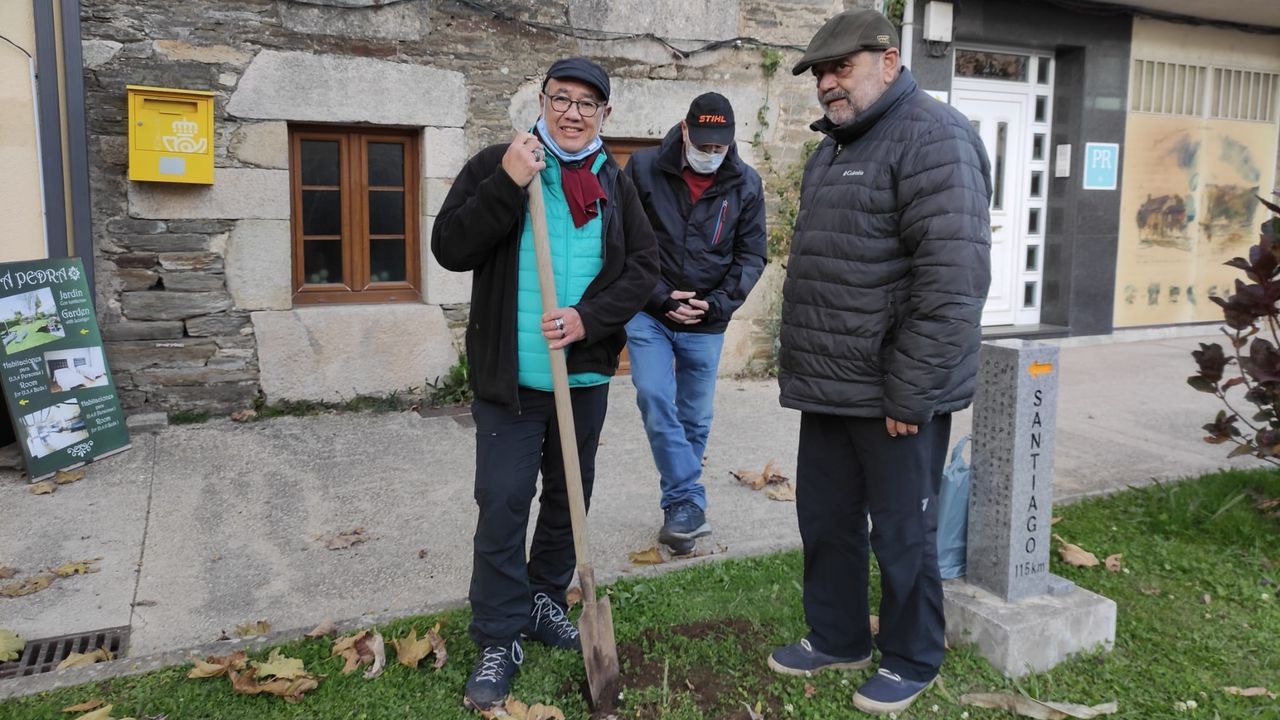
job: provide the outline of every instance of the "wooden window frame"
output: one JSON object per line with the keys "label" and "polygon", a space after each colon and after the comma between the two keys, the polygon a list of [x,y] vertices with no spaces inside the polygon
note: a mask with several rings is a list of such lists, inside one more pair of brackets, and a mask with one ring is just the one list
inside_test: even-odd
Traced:
{"label": "wooden window frame", "polygon": [[[420,131],[407,128],[378,128],[357,126],[289,125],[289,154],[291,207],[292,299],[295,305],[413,302],[422,302],[420,240]],[[305,238],[302,225],[302,184],[301,143],[305,140],[335,141],[339,144],[341,209],[341,230],[343,283],[305,283],[304,260]],[[404,281],[369,282],[371,238],[369,231],[369,194],[367,145],[371,142],[397,142],[404,145],[404,238],[406,258],[406,276]]]}

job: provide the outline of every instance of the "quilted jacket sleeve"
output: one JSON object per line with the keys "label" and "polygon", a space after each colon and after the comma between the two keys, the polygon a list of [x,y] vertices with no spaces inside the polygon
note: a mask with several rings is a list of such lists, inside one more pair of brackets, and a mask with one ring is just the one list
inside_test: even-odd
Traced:
{"label": "quilted jacket sleeve", "polygon": [[968,127],[953,121],[937,126],[906,151],[901,163],[898,180],[901,242],[911,257],[911,280],[906,293],[897,298],[899,322],[886,359],[884,410],[886,417],[917,425],[929,422],[953,372],[977,351],[980,340],[980,319],[990,283],[990,168],[986,153],[975,133]]}

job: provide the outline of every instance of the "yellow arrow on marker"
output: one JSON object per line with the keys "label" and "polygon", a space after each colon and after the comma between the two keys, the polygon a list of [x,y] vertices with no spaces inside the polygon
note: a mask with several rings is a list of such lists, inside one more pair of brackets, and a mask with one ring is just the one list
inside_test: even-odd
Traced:
{"label": "yellow arrow on marker", "polygon": [[87,329],[82,329],[81,331],[80,329],[80,334],[85,335],[89,334],[89,330]]}
{"label": "yellow arrow on marker", "polygon": [[1053,363],[1033,362],[1028,368],[1029,374],[1034,378],[1038,378],[1053,371]]}
{"label": "yellow arrow on marker", "polygon": [[29,403],[29,401],[25,399],[23,399],[18,401],[20,405],[25,405]]}

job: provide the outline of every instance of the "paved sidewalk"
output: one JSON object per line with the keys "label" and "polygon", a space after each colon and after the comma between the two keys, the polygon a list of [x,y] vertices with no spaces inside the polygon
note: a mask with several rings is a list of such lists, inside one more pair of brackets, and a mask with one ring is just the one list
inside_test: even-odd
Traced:
{"label": "paved sidewalk", "polygon": [[[23,576],[68,561],[100,557],[101,572],[58,581],[51,588],[20,599],[0,599],[0,625],[31,639],[124,625],[132,628],[131,658],[209,643],[241,623],[266,618],[277,630],[306,629],[325,617],[343,619],[404,614],[463,602],[467,591],[475,513],[471,493],[474,443],[468,415],[425,418],[405,413],[392,415],[339,415],[238,424],[222,420],[135,437],[133,450],[88,466],[86,479],[45,496],[30,495],[17,472],[0,472],[0,564],[21,568]],[[1058,502],[1164,478],[1194,476],[1227,465],[1224,448],[1203,444],[1201,426],[1219,410],[1213,397],[1192,391],[1184,382],[1195,367],[1189,353],[1203,337],[1062,348],[1055,483]],[[706,472],[714,544],[728,548],[716,558],[737,557],[799,546],[794,504],[771,501],[736,484],[728,471],[775,462],[785,475],[794,472],[799,414],[779,407],[775,382],[721,379]],[[612,387],[591,520],[594,561],[602,582],[638,570],[628,563],[627,553],[652,546],[661,517],[657,480],[629,380],[620,378]],[[374,539],[333,552],[318,537],[360,526]],[[54,679],[0,680],[0,697],[36,691]],[[968,431],[969,412],[956,416],[955,435]]]}

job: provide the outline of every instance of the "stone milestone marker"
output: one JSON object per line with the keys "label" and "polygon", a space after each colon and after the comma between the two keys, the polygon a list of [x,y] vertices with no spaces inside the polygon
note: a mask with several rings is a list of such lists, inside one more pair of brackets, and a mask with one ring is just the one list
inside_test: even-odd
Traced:
{"label": "stone milestone marker", "polygon": [[1049,568],[1053,457],[1057,397],[1057,347],[1006,339],[984,344],[973,415],[972,452],[973,478],[970,499],[967,550],[967,581],[1010,602],[1049,591]]}
{"label": "stone milestone marker", "polygon": [[973,409],[972,438],[972,468],[967,541],[967,577],[944,583],[947,636],[951,644],[970,643],[1003,674],[1014,676],[1048,670],[1075,653],[1110,648],[1114,644],[1116,603],[1049,573],[1053,456],[1057,401],[1058,353],[1056,346],[1018,340],[984,342]]}

